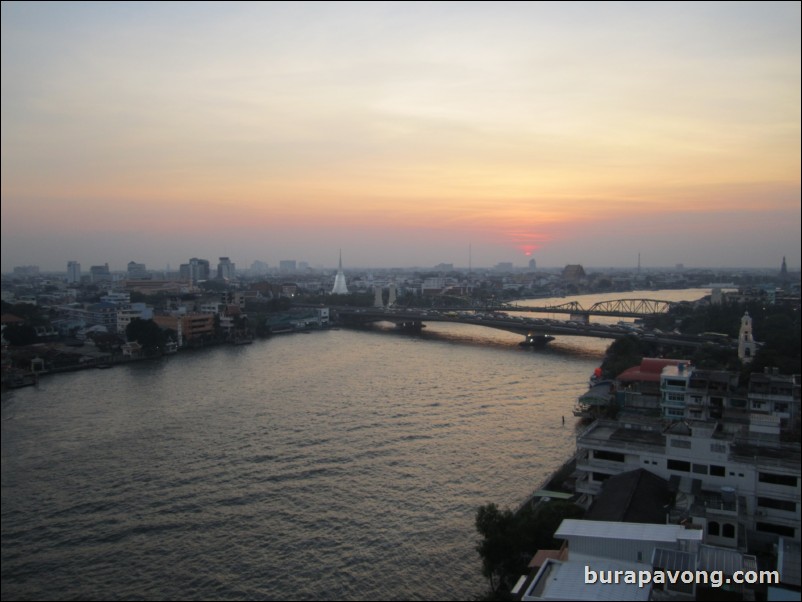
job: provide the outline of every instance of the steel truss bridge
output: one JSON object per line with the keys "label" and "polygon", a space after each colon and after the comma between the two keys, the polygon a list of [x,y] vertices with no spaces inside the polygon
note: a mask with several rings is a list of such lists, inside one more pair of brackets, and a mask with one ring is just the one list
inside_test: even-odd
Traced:
{"label": "steel truss bridge", "polygon": [[588,308],[583,307],[579,301],[573,301],[557,305],[532,307],[506,304],[498,308],[508,311],[519,311],[549,313],[562,313],[576,315],[590,315],[616,317],[631,317],[636,318],[667,313],[672,306],[672,302],[652,299],[621,299],[597,302]]}

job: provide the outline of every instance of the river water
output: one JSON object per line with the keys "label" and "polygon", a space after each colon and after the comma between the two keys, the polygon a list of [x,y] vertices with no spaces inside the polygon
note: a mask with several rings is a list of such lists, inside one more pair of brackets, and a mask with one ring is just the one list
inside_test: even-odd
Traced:
{"label": "river water", "polygon": [[[44,377],[37,387],[16,390],[2,398],[2,599],[471,599],[484,591],[474,520],[477,507],[488,502],[514,507],[573,452],[576,425],[571,410],[610,341],[563,336],[541,351],[519,348],[519,335],[471,325],[431,323],[420,336],[390,332],[337,330],[281,336],[239,347],[217,347],[135,364]],[[613,298],[697,299],[710,291],[697,289],[581,297],[582,304]]]}

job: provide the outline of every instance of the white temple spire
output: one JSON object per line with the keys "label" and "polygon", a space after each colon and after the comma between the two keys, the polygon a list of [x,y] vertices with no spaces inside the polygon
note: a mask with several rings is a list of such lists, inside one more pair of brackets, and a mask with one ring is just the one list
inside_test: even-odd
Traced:
{"label": "white temple spire", "polygon": [[331,294],[348,294],[348,291],[344,274],[342,268],[342,252],[340,248],[339,255],[339,262],[337,276],[336,274],[334,285]]}

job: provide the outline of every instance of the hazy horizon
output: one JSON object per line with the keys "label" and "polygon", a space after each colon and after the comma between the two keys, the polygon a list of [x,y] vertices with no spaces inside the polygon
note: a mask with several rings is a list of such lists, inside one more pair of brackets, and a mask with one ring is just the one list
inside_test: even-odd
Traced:
{"label": "hazy horizon", "polygon": [[228,256],[242,269],[259,259],[274,267],[282,258],[335,267],[342,247],[344,266],[402,266],[467,265],[469,244],[474,265],[514,264],[610,266],[657,266],[772,268],[786,257],[790,270],[801,264],[800,173],[800,5],[796,2],[648,3],[2,3],[2,272],[33,263],[45,271],[64,271],[68,260],[120,270],[131,260],[158,270],[197,258]]}

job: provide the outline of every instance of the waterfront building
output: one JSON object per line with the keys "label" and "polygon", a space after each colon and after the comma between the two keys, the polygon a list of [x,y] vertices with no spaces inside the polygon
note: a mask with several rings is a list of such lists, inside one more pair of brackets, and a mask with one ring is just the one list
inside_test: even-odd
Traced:
{"label": "waterfront building", "polygon": [[739,374],[735,372],[697,369],[681,362],[677,365],[666,365],[660,375],[661,415],[668,420],[698,420],[721,421],[725,430],[737,429],[762,415],[765,423],[770,415],[775,418],[779,428],[789,428],[800,414],[800,382],[802,375],[780,375],[777,369],[766,368],[763,373],[751,373],[748,388],[739,387]]}
{"label": "waterfront building", "polygon": [[707,543],[732,547],[759,542],[776,543],[778,536],[800,542],[800,444],[780,441],[778,418],[749,413],[749,424],[680,420],[669,425],[657,418],[628,416],[618,421],[598,420],[577,437],[577,469],[576,492],[581,495],[580,503],[587,507],[601,491],[602,483],[612,476],[641,467],[670,482],[678,493],[672,521],[689,520],[705,529]]}
{"label": "waterfront building", "polygon": [[116,332],[124,335],[128,326],[133,319],[143,319],[142,313],[142,309],[136,309],[130,306],[119,308],[116,313]]}
{"label": "waterfront building", "polygon": [[664,418],[671,420],[691,419],[696,420],[720,420],[728,411],[728,419],[736,418],[744,419],[743,412],[746,407],[746,397],[738,386],[738,374],[734,372],[695,369],[686,363],[666,366],[663,370],[660,379],[661,403],[661,412]]}
{"label": "waterfront building", "polygon": [[214,314],[202,313],[185,313],[181,314],[158,314],[153,316],[154,322],[161,327],[171,329],[176,331],[178,335],[178,345],[181,347],[188,343],[196,343],[200,341],[205,337],[210,337],[214,335]]}
{"label": "waterfront building", "polygon": [[627,410],[645,413],[653,413],[659,410],[662,396],[660,387],[661,373],[666,366],[675,366],[679,364],[686,364],[687,360],[682,360],[658,358],[644,358],[639,365],[627,369],[616,377],[617,388],[616,399],[618,406]]}
{"label": "waterfront building", "polygon": [[331,294],[348,294],[348,290],[344,273],[342,267],[342,255],[341,250],[339,256],[338,272],[337,272]]}
{"label": "waterfront building", "polygon": [[800,395],[802,375],[781,375],[776,368],[770,369],[766,368],[763,373],[752,373],[748,385],[748,394],[749,410],[754,413],[768,414],[779,418],[781,427],[791,427],[800,416]]}
{"label": "waterfront building", "polygon": [[[548,558],[529,582],[525,577],[519,581],[517,593],[523,591],[520,600],[650,600],[652,584],[640,585],[623,579],[612,581],[599,579],[599,574],[608,575],[608,571],[641,571],[649,573],[661,563],[665,554],[681,555],[686,560],[692,559],[697,568],[702,549],[702,532],[697,529],[689,529],[679,525],[653,524],[564,519],[553,536],[564,541],[562,559]],[[587,568],[594,570],[596,579],[588,579]]]}

